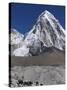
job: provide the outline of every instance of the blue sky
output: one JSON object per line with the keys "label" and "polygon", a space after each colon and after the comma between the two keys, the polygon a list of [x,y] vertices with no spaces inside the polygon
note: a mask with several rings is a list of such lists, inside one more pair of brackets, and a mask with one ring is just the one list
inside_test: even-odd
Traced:
{"label": "blue sky", "polygon": [[64,6],[60,6],[48,5],[32,4],[17,3],[11,3],[11,28],[14,28],[18,30],[19,32],[24,34],[30,30],[36,22],[38,17],[43,11],[47,10],[53,14],[59,21],[60,23],[63,27],[65,30],[65,7]]}

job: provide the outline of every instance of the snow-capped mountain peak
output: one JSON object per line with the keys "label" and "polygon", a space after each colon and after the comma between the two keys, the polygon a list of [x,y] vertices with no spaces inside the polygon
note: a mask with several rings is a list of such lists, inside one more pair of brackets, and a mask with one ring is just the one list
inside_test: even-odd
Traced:
{"label": "snow-capped mountain peak", "polygon": [[63,50],[63,45],[64,47],[63,43],[64,45],[64,39],[65,35],[64,30],[57,19],[48,11],[47,10],[45,11],[39,16],[37,21],[33,28],[29,33],[26,38],[27,41],[28,39],[28,43],[31,39],[32,41],[32,38],[37,39],[39,39],[44,45],[48,47],[53,46],[59,49]]}
{"label": "snow-capped mountain peak", "polygon": [[[25,48],[23,46],[22,47],[17,49],[14,53],[14,55],[19,52],[19,50],[23,52],[20,54],[23,54],[24,50],[25,49],[26,50],[27,48],[27,51],[30,51],[26,53],[26,57],[28,53],[29,56],[30,54],[33,55],[37,55],[46,50],[44,49],[47,48],[54,47],[60,50],[64,51],[65,45],[65,32],[63,28],[59,22],[55,17],[53,17],[55,16],[48,11],[46,10],[42,13],[41,14],[38,18],[37,21],[33,27],[27,34],[26,39],[25,37],[24,42]],[[25,53],[24,55],[21,56],[25,56]]]}
{"label": "snow-capped mountain peak", "polygon": [[24,35],[19,33],[16,29],[11,29],[11,44],[14,45],[12,44],[17,44],[21,42],[19,41],[23,41]]}

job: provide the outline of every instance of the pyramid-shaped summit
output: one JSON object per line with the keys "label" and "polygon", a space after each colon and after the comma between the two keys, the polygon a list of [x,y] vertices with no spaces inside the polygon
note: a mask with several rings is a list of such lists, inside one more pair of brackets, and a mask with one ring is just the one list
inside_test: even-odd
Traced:
{"label": "pyramid-shaped summit", "polygon": [[[25,39],[24,38],[24,43],[20,48],[16,49],[13,53],[13,55],[16,55],[14,56],[19,55],[19,57],[21,53],[21,56],[36,55],[38,55],[43,52],[43,49],[45,52],[46,48],[52,48],[52,47],[62,51],[64,51],[65,45],[65,32],[63,28],[59,22],[54,16],[54,15],[49,12],[50,11],[45,10],[45,11],[41,13],[41,16],[40,14],[37,20],[37,21],[33,27],[28,33]],[[24,50],[26,53],[26,54],[23,55]],[[27,52],[26,51],[27,49]]]}

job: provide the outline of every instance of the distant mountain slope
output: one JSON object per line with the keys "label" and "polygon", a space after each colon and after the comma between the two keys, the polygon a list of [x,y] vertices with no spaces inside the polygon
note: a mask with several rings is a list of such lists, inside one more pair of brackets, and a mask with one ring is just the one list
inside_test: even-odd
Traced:
{"label": "distant mountain slope", "polygon": [[11,50],[11,52],[12,54],[14,50],[22,46],[24,38],[24,35],[19,33],[16,29],[11,29],[10,40]]}
{"label": "distant mountain slope", "polygon": [[44,52],[39,55],[34,56],[30,57],[26,57],[16,56],[12,56],[11,59],[11,65],[14,66],[31,66],[35,65],[33,66],[37,65],[41,65],[39,66],[44,65],[64,65],[65,63],[65,56],[64,52],[57,49],[56,49],[52,48],[54,49],[49,49],[45,52]]}

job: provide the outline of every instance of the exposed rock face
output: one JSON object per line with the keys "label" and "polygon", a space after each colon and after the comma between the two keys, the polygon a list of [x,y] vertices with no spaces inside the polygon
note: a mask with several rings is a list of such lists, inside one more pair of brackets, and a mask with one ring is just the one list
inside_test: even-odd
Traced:
{"label": "exposed rock face", "polygon": [[32,86],[45,85],[49,85],[64,84],[65,82],[65,70],[64,66],[60,65],[58,66],[29,66],[25,67],[21,66],[15,66],[11,68],[11,87],[17,87],[20,86],[18,87],[27,86]]}

